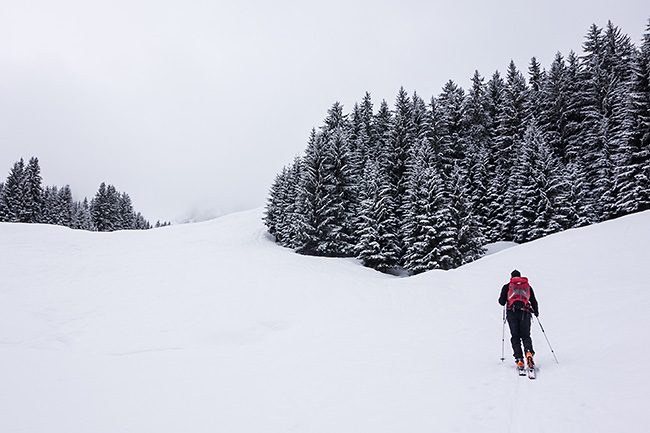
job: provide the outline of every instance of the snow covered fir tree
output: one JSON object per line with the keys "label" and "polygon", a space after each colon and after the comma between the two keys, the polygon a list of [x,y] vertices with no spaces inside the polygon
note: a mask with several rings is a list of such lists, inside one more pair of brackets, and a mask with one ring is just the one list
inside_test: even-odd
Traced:
{"label": "snow covered fir tree", "polygon": [[650,208],[650,23],[639,48],[611,21],[603,28],[593,25],[585,37],[582,55],[558,53],[547,71],[533,57],[528,67],[528,80],[512,61],[503,76],[497,70],[488,81],[476,71],[467,92],[451,80],[443,86],[442,93],[426,102],[419,94],[400,89],[392,109],[383,100],[376,112],[369,93],[346,115],[340,103],[332,105],[321,128],[312,130],[305,153],[282,170],[271,187],[264,221],[277,242],[302,254],[358,258],[364,265],[386,272],[403,267],[413,275],[431,269],[451,269],[474,260],[484,253],[483,244],[499,241],[526,242],[573,227],[592,224]]}
{"label": "snow covered fir tree", "polygon": [[71,188],[67,185],[59,189],[56,185],[43,187],[38,158],[32,157],[27,164],[21,159],[14,164],[5,182],[0,184],[0,222],[42,223],[66,226],[75,229],[95,231],[136,230],[148,229],[152,226],[139,212],[135,212],[129,194],[118,192],[113,185],[101,184],[95,197],[89,202],[85,197],[83,201],[74,201]]}

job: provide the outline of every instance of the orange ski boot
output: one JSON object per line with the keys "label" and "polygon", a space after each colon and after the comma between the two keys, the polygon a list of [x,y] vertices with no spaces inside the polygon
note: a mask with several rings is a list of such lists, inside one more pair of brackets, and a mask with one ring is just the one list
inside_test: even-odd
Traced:
{"label": "orange ski boot", "polygon": [[528,351],[526,354],[526,358],[528,366],[531,370],[534,369],[534,363],[533,356],[532,352]]}

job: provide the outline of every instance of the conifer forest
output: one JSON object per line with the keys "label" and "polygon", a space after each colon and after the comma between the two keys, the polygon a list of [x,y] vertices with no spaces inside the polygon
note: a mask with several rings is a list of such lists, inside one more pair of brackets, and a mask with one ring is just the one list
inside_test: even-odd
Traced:
{"label": "conifer forest", "polygon": [[405,268],[412,275],[432,269],[451,269],[480,258],[485,244],[501,241],[528,242],[566,229],[583,226],[650,209],[650,20],[639,47],[611,21],[603,28],[593,24],[585,36],[581,53],[558,54],[546,69],[533,56],[524,75],[512,61],[503,75],[497,71],[488,78],[475,71],[468,91],[449,80],[439,95],[426,100],[416,92],[400,88],[392,107],[383,99],[376,110],[369,92],[347,114],[340,103],[333,103],[320,127],[311,131],[304,154],[286,166],[277,176],[270,189],[264,221],[277,243],[303,254],[336,257],[357,257],[364,265],[386,273]]}
{"label": "conifer forest", "polygon": [[5,182],[0,184],[0,222],[38,223],[60,225],[75,229],[94,231],[139,230],[150,229],[151,225],[139,212],[135,212],[129,195],[118,191],[113,185],[101,184],[94,198],[89,202],[86,197],[83,201],[74,201],[69,184],[60,189],[56,186],[42,186],[41,170],[38,158],[32,157],[27,164],[21,159],[14,164]]}

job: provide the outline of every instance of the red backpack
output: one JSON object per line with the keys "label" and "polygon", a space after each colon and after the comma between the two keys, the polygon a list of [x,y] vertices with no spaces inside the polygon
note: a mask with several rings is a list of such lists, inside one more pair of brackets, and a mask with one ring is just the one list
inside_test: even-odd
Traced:
{"label": "red backpack", "polygon": [[510,279],[508,294],[508,308],[512,307],[513,303],[517,301],[521,301],[524,305],[524,307],[528,307],[530,298],[530,286],[526,277],[514,277]]}

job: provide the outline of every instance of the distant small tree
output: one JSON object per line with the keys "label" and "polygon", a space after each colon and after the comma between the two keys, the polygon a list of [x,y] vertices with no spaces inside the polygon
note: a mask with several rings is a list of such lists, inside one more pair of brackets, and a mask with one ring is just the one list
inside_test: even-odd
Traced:
{"label": "distant small tree", "polygon": [[91,231],[95,229],[94,228],[92,222],[92,218],[90,212],[90,206],[86,197],[82,202],[75,202],[73,205],[73,215],[71,228]]}
{"label": "distant small tree", "polygon": [[117,209],[118,213],[117,218],[117,229],[126,230],[136,229],[136,215],[133,210],[132,202],[128,194],[124,193],[118,194],[117,195]]}
{"label": "distant small tree", "polygon": [[12,168],[3,188],[0,198],[0,218],[5,222],[21,222],[21,216],[25,214],[23,194],[24,172],[25,166],[22,157]]}
{"label": "distant small tree", "polygon": [[42,179],[40,175],[40,166],[37,158],[32,157],[24,170],[24,174],[22,186],[22,198],[23,204],[20,217],[21,222],[32,223],[36,223],[41,222],[42,216],[43,198]]}
{"label": "distant small tree", "polygon": [[117,212],[115,204],[116,204],[117,200],[115,188],[111,185],[107,185],[103,182],[102,182],[94,198],[91,202],[90,208],[93,224],[99,232],[108,231],[112,231],[116,230],[116,216]]}
{"label": "distant small tree", "polygon": [[73,200],[72,193],[71,189],[69,185],[66,185],[58,192],[56,211],[58,215],[58,224],[68,227],[72,227],[73,217]]}
{"label": "distant small tree", "polygon": [[[140,212],[139,212],[135,214],[134,219],[134,226],[133,228],[137,230],[147,230],[152,228],[150,223],[142,216]],[[168,225],[170,224],[166,222],[165,222],[163,226]]]}
{"label": "distant small tree", "polygon": [[55,184],[54,186],[46,186],[43,193],[42,223],[60,225],[61,223],[60,216],[58,212],[59,194],[58,188]]}

